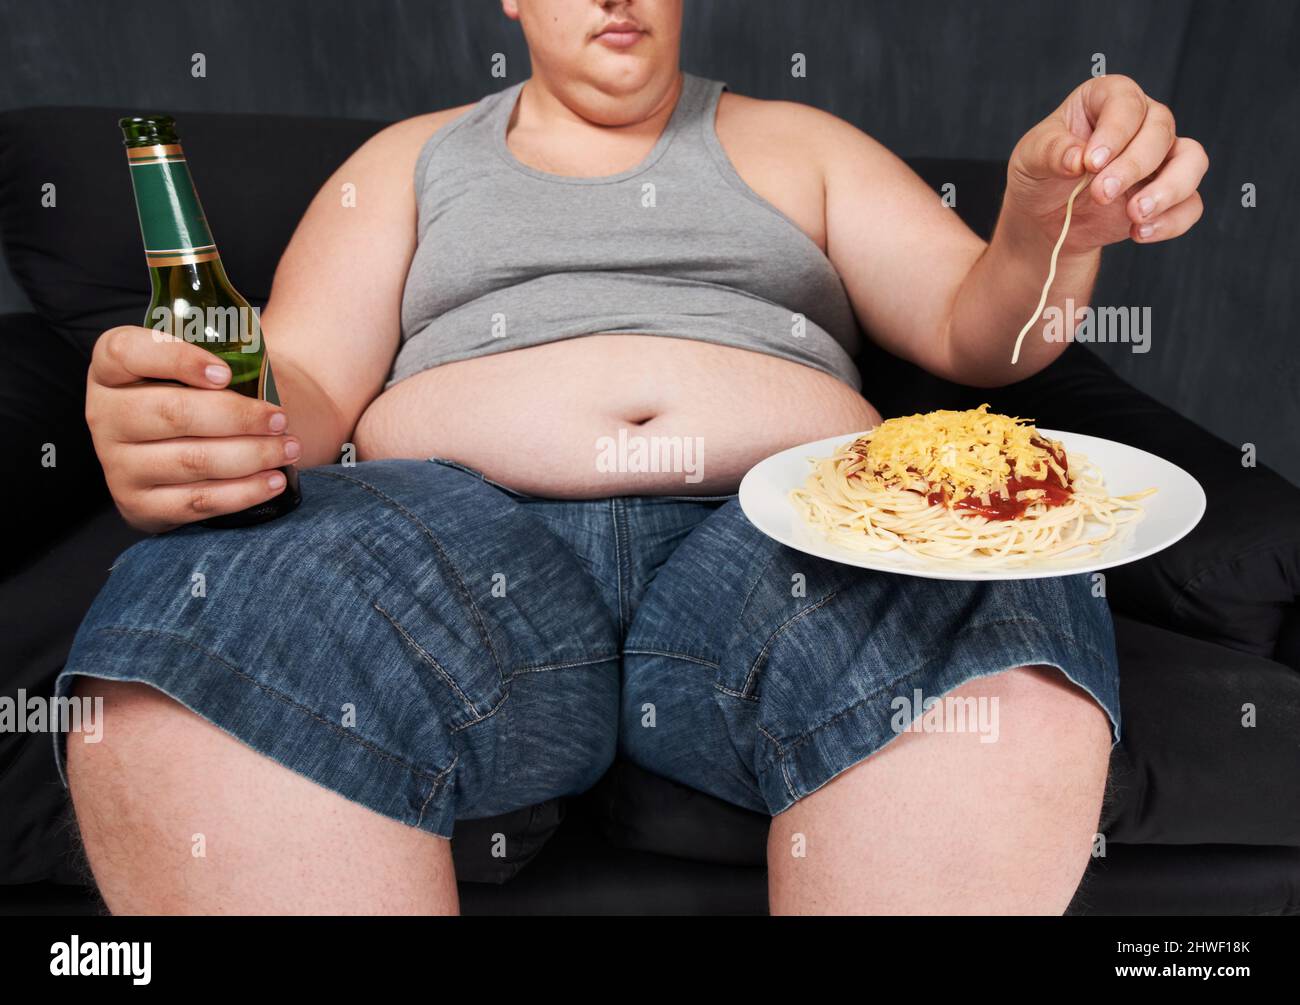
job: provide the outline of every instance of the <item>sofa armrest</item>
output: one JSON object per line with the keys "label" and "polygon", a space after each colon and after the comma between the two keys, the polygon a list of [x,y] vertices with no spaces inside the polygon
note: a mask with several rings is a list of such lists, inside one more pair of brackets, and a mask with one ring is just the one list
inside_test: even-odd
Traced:
{"label": "sofa armrest", "polygon": [[1096,354],[1076,343],[1046,370],[1014,386],[971,394],[988,396],[996,409],[1033,418],[1043,426],[1091,434],[1130,444],[1165,458],[1182,467],[1200,482],[1207,495],[1207,511],[1197,528],[1177,544],[1145,560],[1108,571],[1107,594],[1113,608],[1131,617],[1248,653],[1297,665],[1297,654],[1289,639],[1300,592],[1300,489],[1265,466],[1243,467],[1243,449],[1226,443],[1119,378]]}

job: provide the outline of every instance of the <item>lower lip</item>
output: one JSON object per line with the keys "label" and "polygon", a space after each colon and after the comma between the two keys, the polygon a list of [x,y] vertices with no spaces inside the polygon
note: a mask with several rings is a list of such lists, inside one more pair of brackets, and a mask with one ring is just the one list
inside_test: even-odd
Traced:
{"label": "lower lip", "polygon": [[610,31],[598,35],[596,40],[610,47],[619,49],[628,48],[636,44],[645,33],[639,31]]}

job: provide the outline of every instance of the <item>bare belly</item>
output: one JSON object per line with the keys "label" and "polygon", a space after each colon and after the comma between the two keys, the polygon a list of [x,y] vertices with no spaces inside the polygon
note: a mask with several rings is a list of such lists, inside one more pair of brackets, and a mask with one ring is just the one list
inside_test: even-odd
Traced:
{"label": "bare belly", "polygon": [[870,428],[881,420],[875,409],[850,387],[822,372],[777,357],[691,340],[621,334],[589,336],[447,364],[410,377],[378,396],[363,414],[354,435],[359,459],[444,457],[464,463],[521,492],[558,498],[589,498],[633,494],[716,494],[733,492],[749,466],[780,449],[818,438]]}

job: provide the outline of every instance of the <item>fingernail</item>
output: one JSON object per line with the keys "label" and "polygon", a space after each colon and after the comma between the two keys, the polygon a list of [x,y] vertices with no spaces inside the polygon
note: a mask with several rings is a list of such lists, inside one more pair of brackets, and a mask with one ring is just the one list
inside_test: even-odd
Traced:
{"label": "fingernail", "polygon": [[1105,147],[1097,147],[1092,154],[1090,161],[1094,168],[1100,168],[1106,163],[1110,153],[1109,148]]}
{"label": "fingernail", "polygon": [[286,458],[290,460],[296,459],[301,454],[301,447],[299,442],[293,439],[288,439],[284,444],[284,453]]}
{"label": "fingernail", "polygon": [[1138,232],[1139,236],[1143,238],[1150,237],[1154,231],[1154,226],[1150,224],[1145,224],[1139,227]]}
{"label": "fingernail", "polygon": [[283,488],[285,484],[285,478],[283,474],[277,471],[271,474],[267,479],[267,485],[272,491],[277,491]]}
{"label": "fingernail", "polygon": [[210,382],[221,384],[226,382],[230,376],[230,372],[229,368],[223,365],[213,364],[205,367],[205,375]]}
{"label": "fingernail", "polygon": [[287,416],[282,412],[275,412],[270,419],[270,427],[273,432],[281,432],[287,427]]}
{"label": "fingernail", "polygon": [[1076,146],[1069,149],[1065,154],[1063,163],[1066,170],[1070,172],[1076,171],[1082,163],[1083,155],[1083,148]]}
{"label": "fingernail", "polygon": [[1149,216],[1154,208],[1155,202],[1153,198],[1149,197],[1143,197],[1139,202],[1139,209],[1142,216]]}
{"label": "fingernail", "polygon": [[1112,176],[1107,178],[1103,182],[1103,192],[1107,198],[1112,198],[1118,193],[1120,186],[1120,182],[1118,178]]}

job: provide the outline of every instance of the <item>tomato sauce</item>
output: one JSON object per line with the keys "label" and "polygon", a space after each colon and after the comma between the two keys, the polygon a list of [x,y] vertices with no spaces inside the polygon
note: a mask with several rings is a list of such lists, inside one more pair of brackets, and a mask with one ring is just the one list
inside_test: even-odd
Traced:
{"label": "tomato sauce", "polygon": [[[1008,520],[1021,517],[1032,502],[1041,502],[1050,507],[1068,502],[1072,494],[1072,489],[1054,470],[1049,469],[1044,479],[1016,478],[1013,465],[1008,482],[1006,496],[991,494],[987,505],[977,497],[968,497],[952,503],[952,509],[966,511],[981,515],[990,520]],[[1049,451],[1068,476],[1068,461],[1063,449],[1035,440],[1035,444]],[[944,504],[948,501],[946,488],[928,495],[926,500],[932,504]],[[1045,494],[1035,500],[1021,500],[1016,498],[1017,493],[1028,490],[1042,490]]]}

